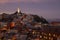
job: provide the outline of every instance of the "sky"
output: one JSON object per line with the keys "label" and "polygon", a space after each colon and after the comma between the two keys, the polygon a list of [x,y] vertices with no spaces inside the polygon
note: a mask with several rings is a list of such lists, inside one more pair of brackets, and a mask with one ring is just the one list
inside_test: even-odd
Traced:
{"label": "sky", "polygon": [[40,16],[42,16],[47,19],[60,19],[60,0],[0,0],[0,13],[6,13],[10,14],[15,12],[16,10],[17,12],[17,8],[21,8],[20,9],[23,13],[32,14]]}

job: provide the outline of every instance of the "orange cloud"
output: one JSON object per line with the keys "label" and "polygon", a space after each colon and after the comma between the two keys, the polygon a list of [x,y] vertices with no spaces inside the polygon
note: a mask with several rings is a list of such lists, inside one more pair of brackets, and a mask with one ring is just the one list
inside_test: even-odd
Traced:
{"label": "orange cloud", "polygon": [[5,3],[9,0],[0,0],[0,3]]}
{"label": "orange cloud", "polygon": [[26,2],[24,3],[31,2],[36,2],[34,3],[43,2],[54,2],[55,1],[56,3],[56,0],[0,0],[0,3],[4,3],[2,4],[6,3],[17,2]]}
{"label": "orange cloud", "polygon": [[0,0],[0,3],[5,4],[3,3],[15,2],[39,2],[41,0]]}
{"label": "orange cloud", "polygon": [[19,0],[0,0],[0,3],[5,4],[3,3],[15,2],[19,2]]}

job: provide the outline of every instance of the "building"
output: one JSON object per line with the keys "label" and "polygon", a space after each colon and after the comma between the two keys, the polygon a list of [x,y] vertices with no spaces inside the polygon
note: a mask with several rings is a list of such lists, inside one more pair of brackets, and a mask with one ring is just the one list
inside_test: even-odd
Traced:
{"label": "building", "polygon": [[60,22],[51,22],[51,25],[54,26],[60,26]]}

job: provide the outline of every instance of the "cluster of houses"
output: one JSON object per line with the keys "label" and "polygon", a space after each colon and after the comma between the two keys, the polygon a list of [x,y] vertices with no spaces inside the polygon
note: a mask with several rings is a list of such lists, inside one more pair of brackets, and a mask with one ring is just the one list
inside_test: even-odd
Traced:
{"label": "cluster of houses", "polygon": [[[23,40],[23,39],[21,39],[21,35],[23,35],[26,34],[28,36],[25,38],[25,40],[38,40],[38,39],[40,40],[41,39],[41,40],[52,40],[52,39],[49,39],[47,38],[48,36],[47,35],[49,35],[49,33],[48,34],[46,34],[47,37],[44,37],[44,33],[46,33],[48,31],[49,32],[48,30],[46,31],[46,28],[44,28],[49,26],[49,23],[46,21],[46,19],[43,18],[43,17],[40,17],[36,15],[32,15],[32,14],[25,14],[25,13],[21,13],[21,11],[19,12],[19,10],[12,14],[6,14],[6,13],[0,14],[0,40]],[[38,39],[32,39],[33,37],[29,39],[30,36],[29,36],[31,34],[33,35],[35,32],[34,32],[34,29],[36,31],[37,35],[40,35],[38,36]],[[38,32],[36,30],[38,30]],[[54,36],[55,38],[57,38]],[[41,38],[39,38],[40,36]],[[36,34],[34,36],[36,35]],[[33,31],[33,32],[32,32]],[[33,33],[33,34],[32,33]]]}

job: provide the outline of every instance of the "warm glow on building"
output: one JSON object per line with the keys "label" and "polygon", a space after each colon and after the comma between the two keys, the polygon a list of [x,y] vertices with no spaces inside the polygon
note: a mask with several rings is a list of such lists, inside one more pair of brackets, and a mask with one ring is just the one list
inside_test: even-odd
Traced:
{"label": "warm glow on building", "polygon": [[41,34],[40,37],[41,38],[42,38]]}
{"label": "warm glow on building", "polygon": [[15,23],[13,22],[11,22],[10,26],[13,27],[15,26]]}
{"label": "warm glow on building", "polygon": [[54,37],[57,35],[53,34]]}
{"label": "warm glow on building", "polygon": [[50,32],[49,35],[50,36],[51,36]]}

